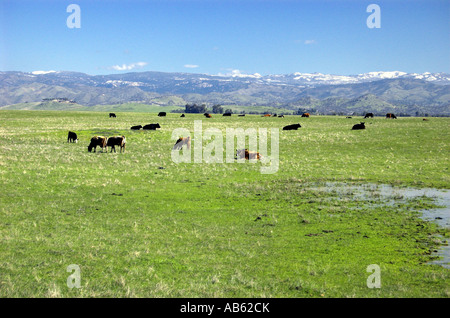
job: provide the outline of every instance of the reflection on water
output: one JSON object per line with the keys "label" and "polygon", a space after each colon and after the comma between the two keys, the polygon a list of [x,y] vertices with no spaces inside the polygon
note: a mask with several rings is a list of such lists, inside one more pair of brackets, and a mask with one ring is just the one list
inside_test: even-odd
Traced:
{"label": "reflection on water", "polygon": [[[319,185],[314,185],[310,187],[316,190],[335,193],[338,195],[349,196],[362,201],[370,201],[370,204],[377,205],[393,205],[400,202],[405,202],[412,199],[423,197],[427,197],[432,199],[434,204],[441,206],[438,208],[417,210],[422,214],[421,217],[424,220],[437,223],[441,227],[450,229],[450,190],[443,190],[431,188],[427,188],[419,189],[406,187],[402,188],[384,184],[375,184],[371,183],[365,184],[351,184],[336,182],[326,182]],[[448,240],[441,238],[447,245],[440,247],[436,255],[442,258],[429,263],[431,264],[438,264],[446,268],[450,268],[450,248]],[[376,200],[381,201],[376,204]]]}

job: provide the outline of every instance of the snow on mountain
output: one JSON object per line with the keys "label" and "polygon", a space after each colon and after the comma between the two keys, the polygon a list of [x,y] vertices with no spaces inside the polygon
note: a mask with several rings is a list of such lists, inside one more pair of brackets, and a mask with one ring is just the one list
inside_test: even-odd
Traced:
{"label": "snow on mountain", "polygon": [[53,73],[57,73],[56,71],[52,70],[48,71],[36,71],[30,72],[34,75],[41,75]]}
{"label": "snow on mountain", "polygon": [[433,82],[440,84],[450,84],[450,74],[442,73],[434,73],[426,72],[421,74],[415,73],[409,73],[398,71],[379,71],[375,72],[371,72],[354,75],[339,75],[316,73],[303,73],[297,72],[286,75],[271,75],[262,78],[273,82],[274,77],[278,80],[287,81],[291,84],[318,85],[322,85],[353,84],[373,81],[387,79],[400,79],[402,78],[417,79]]}

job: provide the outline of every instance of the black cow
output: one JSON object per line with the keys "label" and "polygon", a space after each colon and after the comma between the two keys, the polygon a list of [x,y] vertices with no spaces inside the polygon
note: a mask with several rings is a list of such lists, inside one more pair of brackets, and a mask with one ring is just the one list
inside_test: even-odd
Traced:
{"label": "black cow", "polygon": [[284,115],[279,115],[278,118],[284,118]]}
{"label": "black cow", "polygon": [[352,130],[360,130],[365,129],[365,124],[366,123],[362,122],[359,124],[355,124],[352,128]]}
{"label": "black cow", "polygon": [[233,114],[229,113],[224,113],[223,116],[230,116]]}
{"label": "black cow", "polygon": [[386,115],[386,119],[387,118],[397,119],[397,117],[392,113],[387,113]]}
{"label": "black cow", "polygon": [[120,151],[122,154],[122,149],[125,153],[125,148],[126,140],[125,136],[112,136],[114,137],[109,137],[107,141],[106,147],[111,147],[111,153],[114,149],[114,152],[116,152],[115,146],[120,146]]}
{"label": "black cow", "polygon": [[161,117],[165,117],[166,116],[166,112],[159,112],[158,116]]}
{"label": "black cow", "polygon": [[245,114],[239,114],[241,115],[237,115],[240,117],[245,117]]}
{"label": "black cow", "polygon": [[183,114],[179,117],[185,117],[185,114]]}
{"label": "black cow", "polygon": [[99,136],[95,136],[91,138],[91,141],[88,147],[88,151],[91,152],[93,148],[95,153],[96,151],[96,147],[99,146],[102,148],[102,152],[104,147],[106,150],[107,148],[107,137]]}
{"label": "black cow", "polygon": [[109,113],[109,117],[112,118],[110,117],[116,118],[116,117],[115,113]]}
{"label": "black cow", "polygon": [[290,124],[292,125],[288,125],[284,127],[283,126],[283,130],[296,130],[302,126],[299,124]]}
{"label": "black cow", "polygon": [[131,130],[140,130],[142,127],[142,125],[135,125],[137,126],[133,126],[132,125]]}
{"label": "black cow", "polygon": [[143,129],[146,130],[156,130],[157,128],[161,128],[159,124],[160,123],[155,123],[157,124],[150,124],[143,126]]}
{"label": "black cow", "polygon": [[208,113],[204,113],[204,116],[207,118],[213,118],[211,117],[213,116]]}
{"label": "black cow", "polygon": [[73,142],[77,143],[78,141],[77,134],[74,132],[69,131],[68,134],[68,138],[67,142]]}
{"label": "black cow", "polygon": [[373,118],[374,116],[374,114],[372,113],[365,113],[367,114],[363,117],[366,118]]}

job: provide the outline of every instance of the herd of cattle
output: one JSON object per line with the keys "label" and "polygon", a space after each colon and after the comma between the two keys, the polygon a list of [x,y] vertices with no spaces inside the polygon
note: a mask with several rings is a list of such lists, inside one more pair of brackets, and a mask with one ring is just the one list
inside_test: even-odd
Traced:
{"label": "herd of cattle", "polygon": [[[107,147],[110,147],[110,152],[116,152],[115,146],[120,146],[120,153],[125,152],[126,139],[125,136],[113,136],[111,137],[97,136],[92,137],[88,146],[88,152],[96,152],[96,148],[100,147],[107,152]],[[237,158],[254,159],[260,160],[262,156],[257,152],[252,152],[247,149],[237,150],[236,154]],[[182,138],[177,139],[173,149],[181,149],[185,145],[189,150],[191,143],[190,137]],[[157,122],[156,124],[140,125],[131,126],[131,130],[155,130],[162,127]],[[69,131],[67,141],[77,143],[78,139],[76,132]],[[283,130],[296,130],[302,126],[299,124],[292,124],[283,127]],[[358,130],[365,129],[365,123],[361,121],[361,123],[353,125],[352,130]],[[284,117],[283,115],[269,114],[265,114],[263,117]],[[387,113],[386,118],[398,119],[395,115],[391,113]],[[363,118],[373,118],[375,114],[371,113],[367,113]],[[165,117],[167,112],[161,112],[157,114],[160,117]],[[208,113],[204,113],[205,118],[212,118],[212,115]],[[109,113],[109,118],[116,118],[117,116],[113,113]],[[301,117],[310,117],[310,113],[303,113]],[[226,113],[222,116],[231,116],[231,113]],[[246,114],[239,114],[240,118]],[[185,117],[184,113],[179,117]],[[345,117],[349,119],[353,117]]]}
{"label": "herd of cattle", "polygon": [[[92,137],[89,145],[88,146],[88,152],[92,152],[93,149],[95,153],[98,146],[107,151],[107,147],[110,147],[112,151],[116,152],[115,146],[120,146],[120,152],[125,151],[126,140],[125,136],[113,136],[111,137],[97,136]],[[78,143],[78,138],[76,132],[68,131],[68,142]]]}

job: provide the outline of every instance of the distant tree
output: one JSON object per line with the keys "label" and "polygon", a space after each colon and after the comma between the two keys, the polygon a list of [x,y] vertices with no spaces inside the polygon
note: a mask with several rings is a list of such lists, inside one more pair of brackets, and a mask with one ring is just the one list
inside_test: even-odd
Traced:
{"label": "distant tree", "polygon": [[232,114],[233,113],[232,109],[228,109],[224,111],[226,112],[224,113],[228,113]]}
{"label": "distant tree", "polygon": [[187,104],[185,106],[185,112],[188,113],[205,113],[207,110],[207,108],[205,104],[199,105],[195,104],[191,105]]}
{"label": "distant tree", "polygon": [[213,105],[212,112],[218,114],[222,114],[223,112],[223,107],[222,109],[221,105]]}

